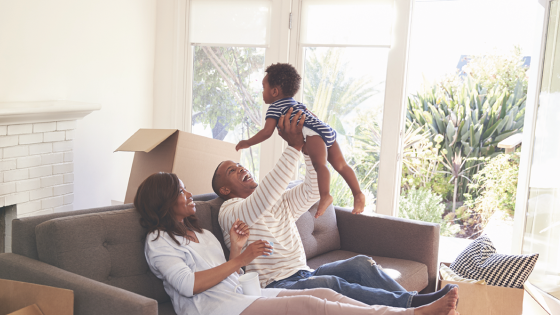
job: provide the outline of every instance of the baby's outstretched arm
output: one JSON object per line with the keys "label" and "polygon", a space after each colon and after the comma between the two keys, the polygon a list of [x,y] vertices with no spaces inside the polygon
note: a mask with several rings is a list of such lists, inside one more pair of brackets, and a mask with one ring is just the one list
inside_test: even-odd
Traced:
{"label": "baby's outstretched arm", "polygon": [[273,118],[267,118],[265,122],[264,128],[248,140],[243,140],[239,142],[236,146],[236,150],[245,149],[262,142],[266,140],[271,137],[277,124],[277,120]]}

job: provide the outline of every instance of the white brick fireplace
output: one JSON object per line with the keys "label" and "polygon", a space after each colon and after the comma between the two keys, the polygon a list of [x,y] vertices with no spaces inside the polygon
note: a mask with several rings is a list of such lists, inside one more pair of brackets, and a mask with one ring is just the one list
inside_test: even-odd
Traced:
{"label": "white brick fireplace", "polygon": [[[49,101],[41,102],[0,103],[0,208],[16,205],[16,217],[31,216],[73,210],[74,191],[73,144],[77,120],[100,108],[98,104],[93,104],[65,101]],[[6,243],[11,245],[10,238],[10,227],[6,227]]]}

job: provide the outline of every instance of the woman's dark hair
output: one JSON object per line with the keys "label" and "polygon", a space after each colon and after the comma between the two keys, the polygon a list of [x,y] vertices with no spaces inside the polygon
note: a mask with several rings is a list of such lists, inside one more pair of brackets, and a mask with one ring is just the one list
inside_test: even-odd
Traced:
{"label": "woman's dark hair", "polygon": [[175,236],[182,236],[189,240],[193,239],[187,235],[187,231],[191,230],[202,233],[202,229],[195,214],[184,219],[182,223],[177,222],[173,217],[174,212],[173,209],[178,199],[181,187],[177,174],[160,172],[151,175],[139,185],[134,201],[135,208],[141,215],[140,224],[151,233],[157,230],[157,235],[156,240],[160,235],[160,231],[167,232],[178,245],[181,245]]}
{"label": "woman's dark hair", "polygon": [[293,66],[287,63],[277,63],[271,65],[267,67],[265,71],[268,75],[268,82],[269,86],[273,88],[279,86],[286,97],[293,97],[298,91],[300,89],[301,77]]}

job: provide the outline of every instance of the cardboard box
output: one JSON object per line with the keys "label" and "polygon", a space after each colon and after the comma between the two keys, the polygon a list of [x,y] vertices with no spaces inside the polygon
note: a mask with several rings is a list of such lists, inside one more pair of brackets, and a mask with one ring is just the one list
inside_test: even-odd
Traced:
{"label": "cardboard box", "polygon": [[9,280],[0,279],[0,315],[72,315],[74,304],[74,294],[72,290],[63,289],[47,286]]}
{"label": "cardboard box", "polygon": [[[497,286],[443,280],[440,273],[438,271],[438,290],[448,284],[455,284],[459,286],[459,304],[456,310],[462,315],[522,315],[523,311],[523,305],[524,289],[520,289]],[[451,263],[442,263],[448,266]]]}
{"label": "cardboard box", "polygon": [[241,152],[237,152],[234,144],[173,129],[140,129],[115,151],[126,151],[135,152],[133,163],[124,202],[129,203],[133,202],[138,186],[150,175],[159,172],[175,173],[183,182],[186,189],[194,195],[212,192],[211,181],[214,172],[219,163],[225,160],[239,161]]}
{"label": "cardboard box", "polygon": [[43,311],[42,313],[41,311],[37,305],[38,304],[34,304],[27,307],[21,309],[12,313],[8,314],[9,315],[44,315]]}

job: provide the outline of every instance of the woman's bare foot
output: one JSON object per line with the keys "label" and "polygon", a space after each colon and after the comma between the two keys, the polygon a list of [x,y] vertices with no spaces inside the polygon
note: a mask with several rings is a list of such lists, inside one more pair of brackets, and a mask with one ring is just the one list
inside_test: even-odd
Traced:
{"label": "woman's bare foot", "polygon": [[364,210],[365,205],[366,201],[366,196],[361,192],[360,192],[355,195],[354,196],[354,208],[352,212],[354,214],[359,214],[363,212]]}
{"label": "woman's bare foot", "polygon": [[315,217],[316,218],[317,218],[324,214],[324,213],[330,204],[331,205],[333,201],[333,197],[329,194],[330,195],[322,196],[321,196]]}
{"label": "woman's bare foot", "polygon": [[432,303],[414,309],[414,315],[446,315],[459,314],[455,312],[457,301],[459,297],[458,288],[452,288],[446,295]]}

